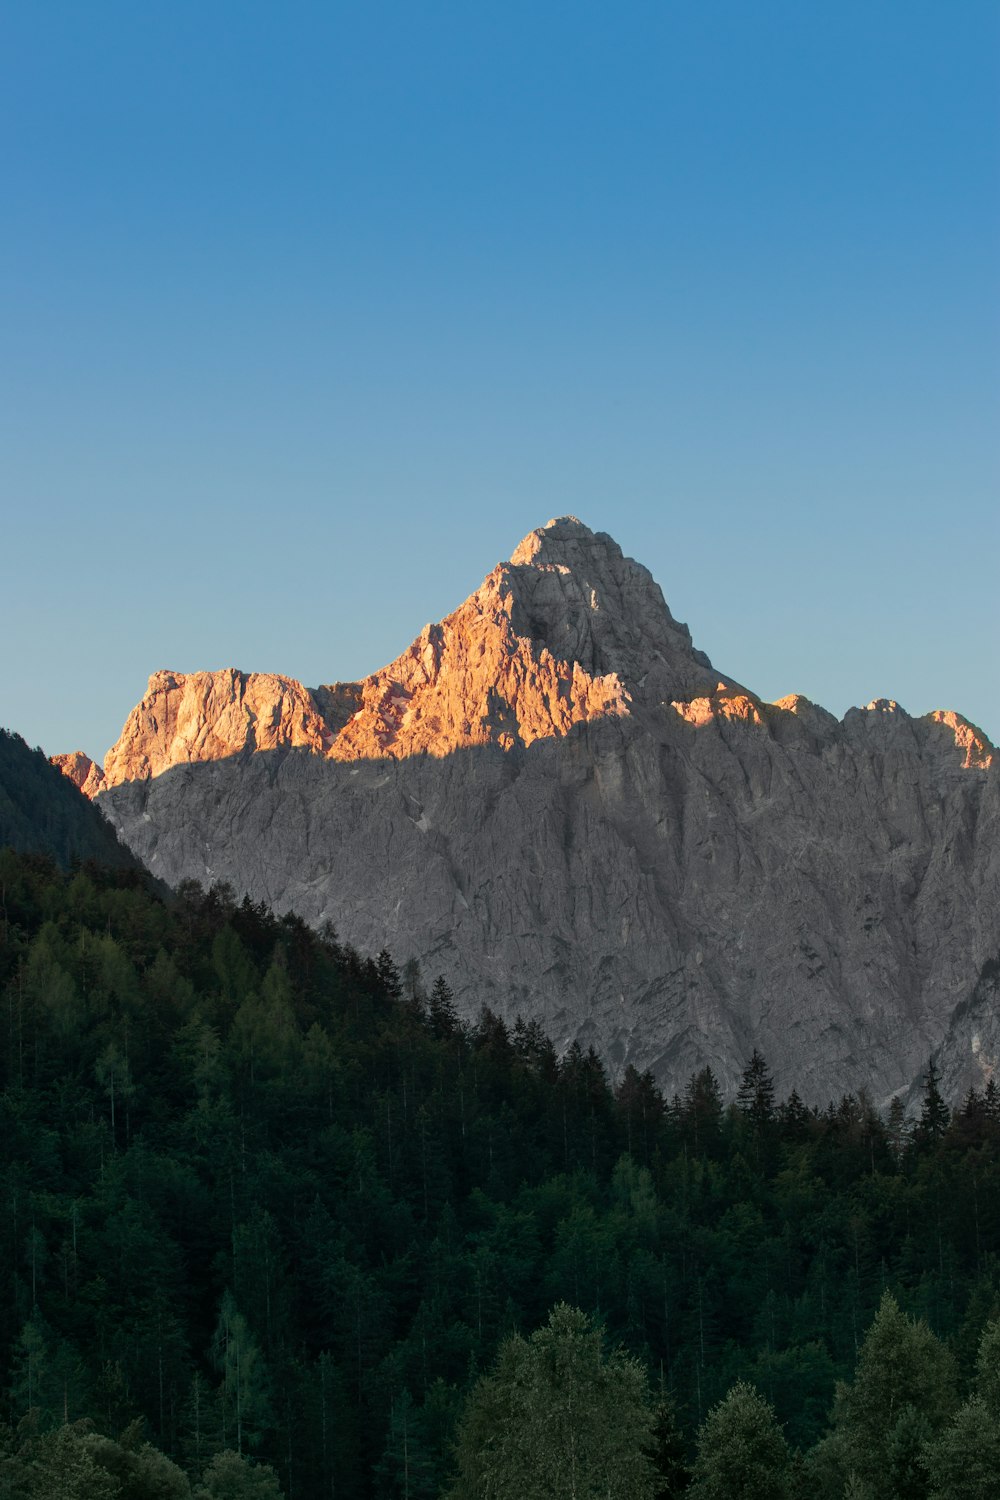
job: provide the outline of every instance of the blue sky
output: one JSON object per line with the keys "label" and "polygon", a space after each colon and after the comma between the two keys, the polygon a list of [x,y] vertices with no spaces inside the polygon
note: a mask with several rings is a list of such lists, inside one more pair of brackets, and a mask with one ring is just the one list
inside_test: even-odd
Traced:
{"label": "blue sky", "polygon": [[394,657],[426,622],[452,609],[533,525],[572,511],[647,564],[715,664],[769,697],[800,690],[834,710],[889,695],[913,712],[954,706],[1000,737],[998,646],[1000,307],[1000,7],[991,3],[585,3],[153,3],[43,3],[0,10],[0,490],[5,518],[0,559],[0,719],[46,749],[106,750],[153,669],[234,666],[286,672],[309,683],[359,676]]}

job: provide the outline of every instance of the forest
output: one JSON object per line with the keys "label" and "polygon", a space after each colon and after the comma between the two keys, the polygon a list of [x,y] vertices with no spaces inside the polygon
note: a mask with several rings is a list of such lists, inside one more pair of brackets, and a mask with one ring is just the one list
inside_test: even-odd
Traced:
{"label": "forest", "polygon": [[141,864],[120,840],[111,825],[59,770],[51,764],[41,748],[31,749],[20,735],[0,726],[0,849],[7,846],[25,852],[47,852],[65,869],[75,862],[94,860],[102,865],[142,870]]}
{"label": "forest", "polygon": [[365,956],[293,917],[189,883],[166,899],[139,871],[83,864],[62,872],[47,856],[0,850],[2,1297],[0,1301],[0,1495],[11,1500],[237,1500],[424,1500],[579,1495],[638,1497],[989,1497],[1000,1467],[1000,1099],[993,1084],[948,1108],[931,1063],[918,1119],[848,1096],[820,1108],[776,1097],[765,1059],[753,1053],[730,1105],[707,1068],[672,1099],[632,1068],[613,1087],[597,1055],[573,1045],[561,1058],[537,1025],[483,1011],[472,1023],[459,1018],[447,983],[398,955]]}

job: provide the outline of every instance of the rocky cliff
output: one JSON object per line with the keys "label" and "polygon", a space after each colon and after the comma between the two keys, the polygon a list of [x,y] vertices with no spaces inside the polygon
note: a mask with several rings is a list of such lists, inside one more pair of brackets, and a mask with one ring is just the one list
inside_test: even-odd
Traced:
{"label": "rocky cliff", "polygon": [[103,769],[92,760],[85,752],[79,750],[74,752],[60,754],[50,757],[50,763],[74,784],[87,797],[93,799],[106,785]]}
{"label": "rocky cliff", "polygon": [[387,944],[399,960],[415,955],[429,977],[443,971],[464,1006],[537,1016],[559,1044],[594,1042],[614,1066],[650,1067],[669,1090],[707,1062],[731,1085],[754,1044],[768,1056],[780,1087],[796,1086],[817,1101],[864,1086],[880,1101],[908,1086],[935,1050],[953,1091],[990,1074],[999,1048],[992,965],[1000,948],[1000,794],[993,746],[959,714],[940,712],[914,719],[888,699],[849,712],[841,723],[800,695],[769,704],[714,669],[670,612],[649,572],[571,517],[532,532],[452,616],[426,629],[395,662],[361,682],[306,689],[292,679],[236,672],[155,674],[106,761],[98,803],[137,854],[164,880],[220,881],[336,930],[365,951]]}

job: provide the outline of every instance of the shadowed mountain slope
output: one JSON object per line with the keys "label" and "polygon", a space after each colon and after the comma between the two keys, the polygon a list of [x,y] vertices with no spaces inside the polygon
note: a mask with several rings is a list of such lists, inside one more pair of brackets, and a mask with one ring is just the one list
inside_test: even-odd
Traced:
{"label": "shadowed mountain slope", "polygon": [[39,749],[32,750],[18,734],[0,728],[0,847],[8,846],[23,852],[49,854],[64,871],[74,863],[92,860],[116,868],[140,868],[139,863],[98,810]]}

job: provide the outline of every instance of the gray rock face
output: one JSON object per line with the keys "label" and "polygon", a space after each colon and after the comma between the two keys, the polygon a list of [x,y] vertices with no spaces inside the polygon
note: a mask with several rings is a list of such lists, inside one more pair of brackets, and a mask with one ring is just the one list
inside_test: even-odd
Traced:
{"label": "gray rock face", "polygon": [[[716,671],[670,614],[652,577],[606,537],[565,518],[533,533],[452,617],[427,629],[398,661],[363,683],[305,692],[287,736],[279,713],[267,748],[233,742],[196,717],[214,712],[205,680],[159,673],[110,759],[122,780],[99,793],[99,805],[154,873],[165,880],[225,881],[282,911],[292,909],[368,952],[387,945],[399,962],[415,955],[428,981],[443,972],[468,1014],[486,1003],[505,1016],[537,1016],[559,1046],[594,1043],[613,1067],[650,1068],[669,1092],[708,1062],[731,1089],[754,1045],[769,1059],[778,1085],[819,1103],[863,1086],[879,1102],[908,1087],[935,1051],[952,1094],[990,1075],[1000,1047],[993,962],[1000,949],[1000,801],[996,760],[986,739],[954,713],[914,719],[888,700],[849,712],[842,723],[801,697],[768,705]],[[261,679],[226,675],[226,713],[253,692],[255,723],[263,718]],[[169,675],[175,720],[185,724],[183,754],[165,732],[154,684]],[[130,775],[130,766],[151,763],[143,725],[156,724],[158,775]],[[286,679],[278,679],[284,704],[299,702]],[[191,754],[191,745],[212,745],[210,759]]]}

